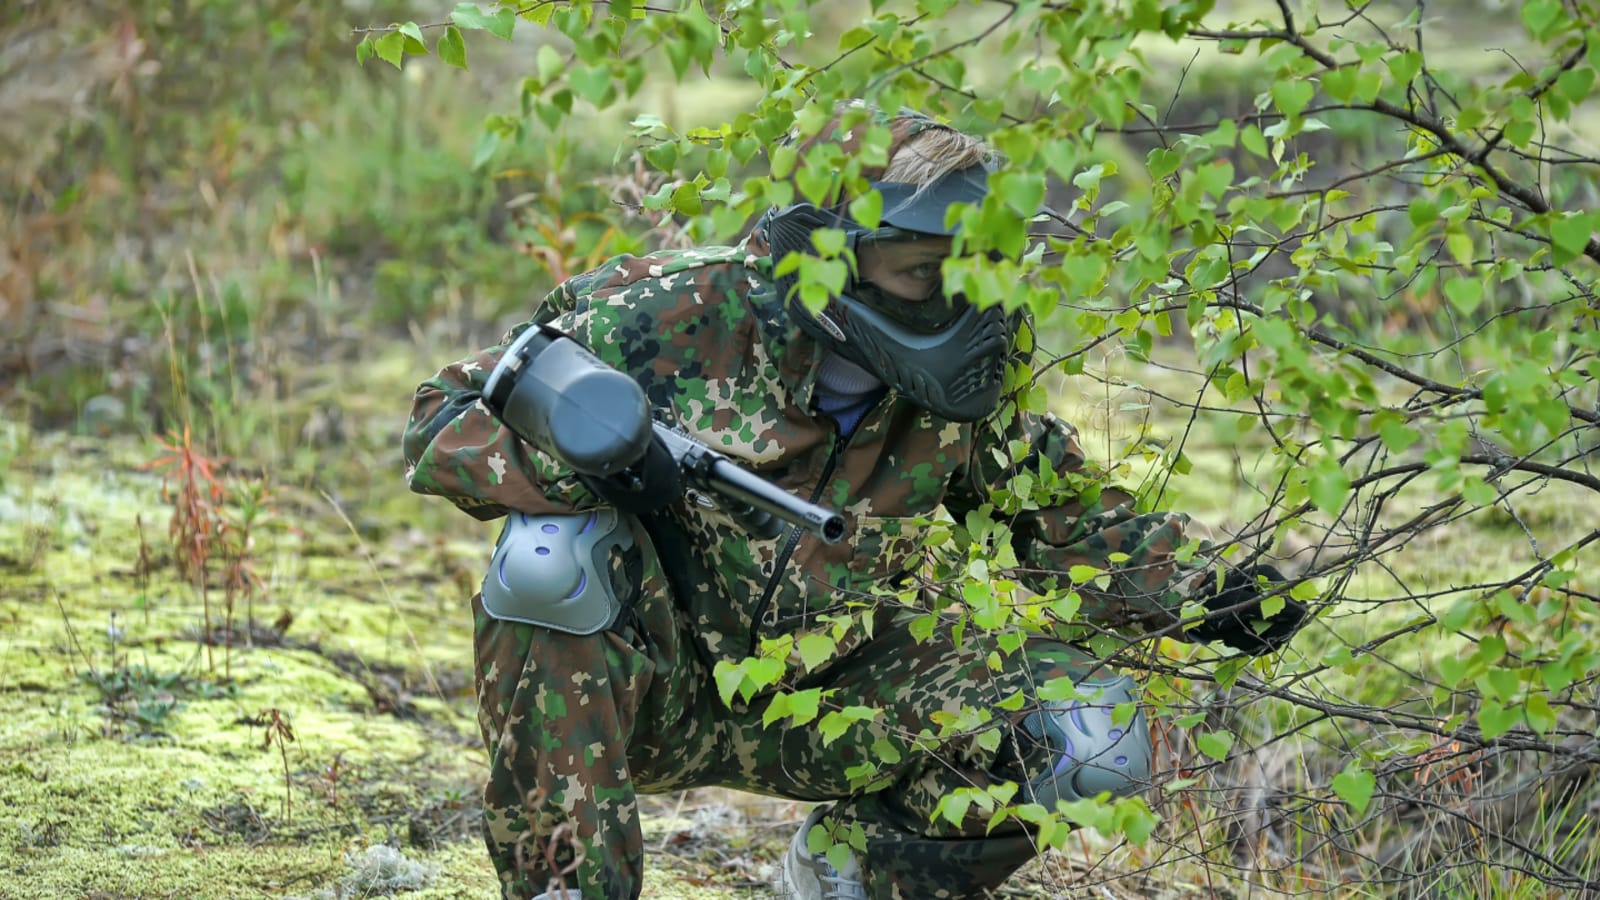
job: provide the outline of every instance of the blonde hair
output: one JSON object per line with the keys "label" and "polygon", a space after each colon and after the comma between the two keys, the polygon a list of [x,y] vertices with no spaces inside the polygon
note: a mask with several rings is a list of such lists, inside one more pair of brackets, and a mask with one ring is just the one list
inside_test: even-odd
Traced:
{"label": "blonde hair", "polygon": [[929,185],[946,174],[981,163],[990,157],[990,150],[981,139],[949,127],[935,126],[918,132],[907,139],[890,160],[882,176],[882,181]]}

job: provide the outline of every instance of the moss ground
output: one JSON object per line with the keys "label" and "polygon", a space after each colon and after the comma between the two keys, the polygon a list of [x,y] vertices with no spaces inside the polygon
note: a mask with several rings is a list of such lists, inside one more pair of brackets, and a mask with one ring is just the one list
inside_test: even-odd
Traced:
{"label": "moss ground", "polygon": [[[93,440],[8,427],[0,435],[0,898],[351,897],[382,893],[359,882],[361,854],[385,845],[425,868],[405,895],[426,898],[494,897],[495,879],[477,836],[478,789],[485,763],[475,723],[469,670],[470,632],[459,575],[485,546],[462,516],[447,517],[458,539],[440,542],[412,524],[370,541],[345,517],[285,489],[277,527],[265,530],[255,552],[264,587],[249,609],[239,603],[230,620],[221,586],[210,587],[210,646],[204,600],[173,568],[160,476],[144,468],[156,445],[136,436]],[[804,805],[713,790],[644,798],[645,834],[655,851],[644,897],[765,896],[773,861],[807,811]],[[372,502],[373,511],[412,523],[429,515],[405,496]]]}

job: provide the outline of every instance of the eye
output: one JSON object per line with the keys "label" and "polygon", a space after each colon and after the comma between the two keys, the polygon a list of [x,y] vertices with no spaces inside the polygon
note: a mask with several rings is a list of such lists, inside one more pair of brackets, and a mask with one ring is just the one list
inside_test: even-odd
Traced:
{"label": "eye", "polygon": [[931,280],[940,276],[941,270],[941,262],[925,262],[904,271],[907,276],[921,280]]}

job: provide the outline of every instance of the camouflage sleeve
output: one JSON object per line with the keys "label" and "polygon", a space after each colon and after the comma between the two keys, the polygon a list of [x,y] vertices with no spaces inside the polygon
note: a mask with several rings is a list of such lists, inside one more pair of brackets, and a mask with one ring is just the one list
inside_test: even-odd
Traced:
{"label": "camouflage sleeve", "polygon": [[[493,417],[480,399],[484,383],[509,344],[530,322],[512,329],[502,343],[451,364],[418,386],[402,440],[408,486],[415,492],[446,497],[474,517],[488,521],[514,510],[534,514],[566,513],[594,502],[573,472],[520,439]],[[547,301],[560,305],[562,286]],[[571,323],[557,319],[554,325],[570,332]]]}
{"label": "camouflage sleeve", "polygon": [[1170,625],[1179,607],[1204,585],[1205,571],[1199,564],[1179,559],[1190,517],[1173,512],[1139,512],[1131,492],[1105,484],[1105,472],[1085,458],[1073,426],[1049,414],[1018,413],[1009,426],[981,427],[968,479],[945,504],[959,522],[965,511],[988,499],[991,488],[1020,474],[1031,473],[1035,484],[1056,484],[1055,502],[1018,513],[1012,522],[1013,544],[1021,567],[1020,580],[1034,591],[1066,585],[1066,574],[1073,566],[1088,565],[1109,572],[1110,580],[1100,586],[1080,584],[1081,616],[1099,625],[1150,630]]}

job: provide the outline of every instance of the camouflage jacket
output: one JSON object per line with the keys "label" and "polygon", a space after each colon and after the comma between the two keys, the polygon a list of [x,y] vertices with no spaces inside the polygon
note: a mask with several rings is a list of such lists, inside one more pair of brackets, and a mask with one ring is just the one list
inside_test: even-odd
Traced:
{"label": "camouflage jacket", "polygon": [[[1072,428],[1051,416],[1013,415],[1011,425],[941,421],[891,390],[868,412],[848,439],[812,403],[821,355],[818,344],[792,323],[770,282],[771,262],[757,236],[738,246],[620,257],[556,287],[538,317],[579,340],[601,359],[636,378],[654,408],[674,411],[681,428],[790,492],[841,511],[849,526],[844,541],[830,545],[790,529],[776,539],[756,539],[726,513],[686,498],[669,508],[667,518],[681,548],[661,547],[665,565],[679,567],[680,599],[711,658],[743,658],[761,638],[813,627],[817,616],[871,596],[871,589],[919,568],[924,552],[923,521],[943,508],[957,522],[986,499],[990,487],[1015,471],[1047,466],[1064,475],[1091,473]],[[533,514],[567,513],[599,503],[573,473],[508,432],[478,399],[487,376],[523,324],[501,344],[448,366],[418,388],[404,438],[408,482],[413,491],[444,496],[482,520],[515,510]],[[1012,522],[1024,583],[1040,586],[1077,563],[1117,569],[1107,589],[1084,591],[1081,615],[1104,626],[1169,624],[1182,595],[1174,587],[1198,571],[1174,559],[1188,519],[1176,514],[1138,514],[1125,492],[1097,488],[1095,502],[1085,505],[1075,496]],[[840,656],[865,636],[858,627],[839,644]],[[1113,567],[1106,557],[1118,551],[1128,558]]]}

